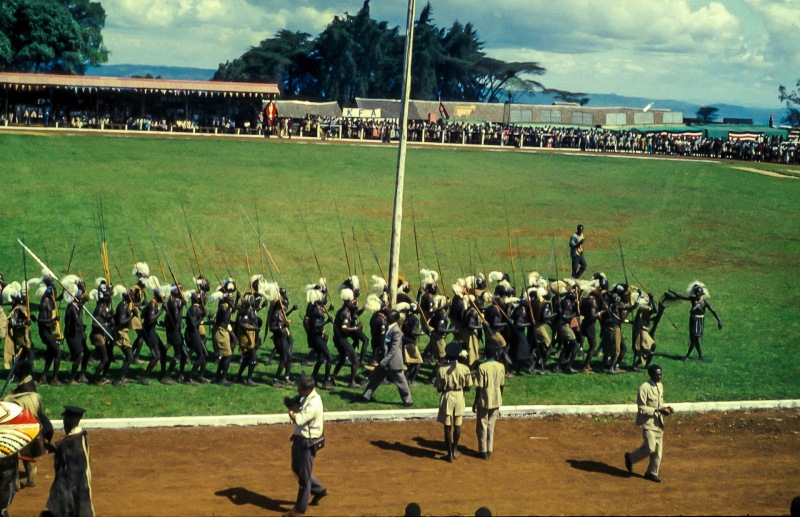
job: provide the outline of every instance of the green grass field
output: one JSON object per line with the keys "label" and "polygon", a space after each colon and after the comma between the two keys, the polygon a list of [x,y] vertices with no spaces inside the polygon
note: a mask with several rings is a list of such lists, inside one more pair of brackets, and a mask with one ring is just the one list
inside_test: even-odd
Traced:
{"label": "green grass field", "polygon": [[[795,398],[800,396],[799,295],[794,282],[800,261],[799,217],[800,181],[769,177],[733,169],[734,165],[784,170],[779,166],[486,150],[410,148],[407,160],[401,272],[418,287],[411,204],[413,198],[422,267],[436,267],[433,230],[446,286],[470,271],[510,270],[506,213],[515,249],[515,272],[520,284],[523,270],[546,274],[554,235],[560,276],[567,276],[569,264],[567,241],[577,222],[586,226],[588,272],[605,271],[612,282],[624,281],[617,240],[623,242],[627,267],[655,294],[670,288],[682,291],[693,279],[705,282],[726,327],[721,332],[709,323],[703,343],[707,361],[680,362],[687,347],[687,302],[670,304],[657,335],[668,401]],[[102,198],[111,258],[131,282],[130,234],[138,260],[145,260],[160,277],[147,222],[153,224],[183,285],[190,284],[193,262],[181,205],[186,207],[196,237],[202,246],[201,264],[207,276],[227,276],[228,267],[242,283],[247,277],[240,216],[243,207],[254,221],[257,211],[263,236],[285,280],[292,301],[304,306],[304,285],[319,276],[299,214],[303,214],[326,277],[334,288],[348,275],[337,219],[339,211],[352,261],[356,261],[351,235],[354,226],[367,276],[379,273],[364,236],[368,234],[387,273],[397,148],[276,141],[124,137],[56,134],[38,135],[0,134],[0,174],[3,184],[0,267],[8,282],[22,278],[22,250],[15,240],[20,237],[61,276],[66,270],[70,246],[65,232],[79,235],[74,264],[87,279],[101,276],[97,215],[98,198]],[[47,410],[54,415],[63,403],[86,406],[92,418],[282,412],[281,398],[290,391],[269,387],[165,386],[155,383],[150,386],[41,388]],[[506,391],[506,404],[593,403],[630,403],[646,374],[553,376],[512,378]],[[366,407],[350,401],[357,390],[335,389],[325,398],[328,410]],[[416,407],[434,407],[439,399],[430,385],[413,389]],[[370,407],[393,407],[400,402],[394,386],[385,386]],[[245,229],[253,272],[261,272],[256,236]],[[296,354],[308,350],[298,315],[294,324]],[[276,367],[258,365],[262,379]],[[261,351],[262,357],[273,347],[269,341]]]}

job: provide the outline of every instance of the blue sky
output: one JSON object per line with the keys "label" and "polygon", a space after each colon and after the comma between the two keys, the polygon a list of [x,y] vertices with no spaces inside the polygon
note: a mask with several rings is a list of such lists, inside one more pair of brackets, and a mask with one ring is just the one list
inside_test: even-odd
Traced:
{"label": "blue sky", "polygon": [[[800,0],[551,0],[431,0],[434,21],[441,27],[448,27],[455,21],[473,23],[488,55],[509,61],[537,61],[548,70],[540,80],[548,87],[578,92],[607,93],[658,99],[674,99],[702,104],[727,103],[755,107],[778,107],[778,85],[794,86],[800,76]],[[101,0],[107,15],[104,37],[111,54],[108,64],[137,64],[215,68],[221,63],[236,58],[249,48],[283,28],[317,35],[338,14],[358,12],[364,0]],[[406,0],[370,0],[371,17],[405,28]],[[417,3],[418,14],[426,2]]]}

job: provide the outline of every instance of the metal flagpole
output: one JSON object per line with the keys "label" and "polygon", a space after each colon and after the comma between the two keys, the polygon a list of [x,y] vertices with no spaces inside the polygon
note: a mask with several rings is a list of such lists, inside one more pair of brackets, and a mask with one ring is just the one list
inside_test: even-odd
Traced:
{"label": "metal flagpole", "polygon": [[411,77],[411,65],[413,46],[413,32],[415,13],[415,0],[409,0],[406,30],[406,40],[404,64],[404,76],[402,100],[402,109],[400,121],[400,139],[398,151],[397,169],[392,228],[389,276],[390,297],[392,306],[396,305],[397,291],[397,283],[399,268],[399,262],[403,196],[406,150],[408,127],[408,113]]}

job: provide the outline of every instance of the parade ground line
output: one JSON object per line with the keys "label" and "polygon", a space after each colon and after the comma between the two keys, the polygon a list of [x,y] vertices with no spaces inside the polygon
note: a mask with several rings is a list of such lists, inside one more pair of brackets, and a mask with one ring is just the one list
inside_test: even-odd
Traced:
{"label": "parade ground line", "polygon": [[[256,425],[286,424],[288,418],[285,413],[266,415],[191,416],[185,417],[127,418],[89,419],[81,421],[85,429],[125,429],[191,427],[251,426]],[[636,413],[638,407],[634,404],[609,404],[607,405],[535,405],[503,406],[500,413],[505,417],[525,418],[553,416],[619,415]],[[353,411],[325,412],[325,422],[346,421],[411,420],[415,419],[432,420],[436,418],[439,409],[433,408],[423,409],[400,409]],[[800,407],[800,399],[788,399],[786,400],[699,402],[687,403],[670,403],[676,412],[692,412],[731,411],[757,409],[795,409]],[[53,424],[56,429],[63,427],[62,422],[54,419]],[[471,412],[467,411],[466,417],[474,416]]]}

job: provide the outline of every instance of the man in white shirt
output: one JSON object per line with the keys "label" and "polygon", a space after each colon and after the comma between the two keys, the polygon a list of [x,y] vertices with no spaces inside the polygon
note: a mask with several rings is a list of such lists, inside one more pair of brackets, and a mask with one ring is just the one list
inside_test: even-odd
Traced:
{"label": "man in white shirt", "polygon": [[291,454],[292,462],[292,470],[297,477],[299,487],[296,502],[292,510],[283,515],[290,517],[304,514],[309,504],[309,498],[313,495],[310,504],[317,505],[319,500],[328,495],[327,489],[313,476],[313,465],[316,451],[324,445],[323,430],[323,404],[320,396],[315,390],[315,383],[313,377],[303,376],[297,382],[297,390],[299,397],[283,400],[289,409],[288,416],[295,425],[293,434],[291,438],[292,444]]}

